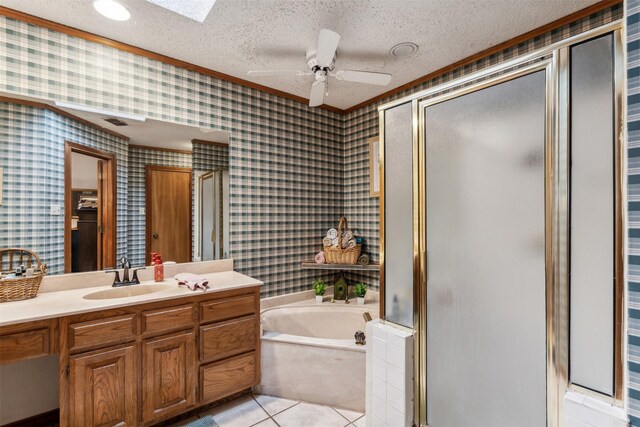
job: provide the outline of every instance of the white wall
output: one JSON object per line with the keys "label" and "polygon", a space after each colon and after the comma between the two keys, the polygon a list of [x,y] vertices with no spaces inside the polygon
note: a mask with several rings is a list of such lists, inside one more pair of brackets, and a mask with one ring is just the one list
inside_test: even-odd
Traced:
{"label": "white wall", "polygon": [[0,366],[0,426],[5,424],[50,411],[59,407],[59,355],[54,355],[17,362]]}

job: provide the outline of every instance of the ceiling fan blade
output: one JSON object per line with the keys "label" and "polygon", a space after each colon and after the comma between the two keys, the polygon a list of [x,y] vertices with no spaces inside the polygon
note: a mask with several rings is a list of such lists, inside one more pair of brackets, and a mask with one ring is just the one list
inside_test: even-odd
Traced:
{"label": "ceiling fan blade", "polygon": [[331,65],[335,55],[340,39],[340,35],[333,31],[328,29],[322,29],[319,34],[316,58],[319,66],[323,67]]}
{"label": "ceiling fan blade", "polygon": [[341,70],[335,73],[335,77],[339,80],[369,84],[376,85],[385,86],[389,84],[392,76],[389,74],[361,71],[345,70]]}
{"label": "ceiling fan blade", "polygon": [[326,81],[315,81],[312,85],[311,91],[309,99],[309,107],[315,107],[323,104],[324,100],[326,85]]}
{"label": "ceiling fan blade", "polygon": [[300,76],[309,75],[312,73],[296,70],[258,70],[254,71],[248,71],[247,75],[258,77],[284,76]]}

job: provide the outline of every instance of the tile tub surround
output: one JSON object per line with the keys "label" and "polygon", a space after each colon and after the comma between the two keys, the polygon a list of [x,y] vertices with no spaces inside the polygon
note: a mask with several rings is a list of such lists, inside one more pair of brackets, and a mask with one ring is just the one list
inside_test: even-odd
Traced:
{"label": "tile tub surround", "polygon": [[568,391],[564,396],[565,404],[566,427],[597,427],[601,426],[614,427],[624,427],[628,426],[626,414],[624,409],[604,402],[601,400],[572,391]]}
{"label": "tile tub surround", "polygon": [[413,332],[405,328],[396,326],[378,319],[367,323],[367,334],[369,342],[366,354],[366,398],[367,426],[384,426],[391,427],[412,426],[413,415]]}
{"label": "tile tub surround", "polygon": [[349,410],[363,412],[365,404],[365,346],[355,345],[354,333],[359,330],[365,331],[365,323],[362,314],[368,311],[375,319],[378,315],[377,302],[373,302],[363,305],[336,303],[316,304],[314,300],[300,302],[263,310],[261,317],[262,338],[261,343],[261,383],[254,388],[256,392],[295,400],[299,400],[337,407]]}

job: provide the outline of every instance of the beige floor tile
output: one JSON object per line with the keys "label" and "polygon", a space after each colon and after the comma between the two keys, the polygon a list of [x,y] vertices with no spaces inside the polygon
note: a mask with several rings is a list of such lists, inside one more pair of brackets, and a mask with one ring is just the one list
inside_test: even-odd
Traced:
{"label": "beige floor tile", "polygon": [[340,414],[351,422],[361,417],[362,417],[363,413],[359,412],[351,411],[343,409],[335,408],[334,409]]}
{"label": "beige floor tile", "polygon": [[261,408],[251,396],[245,396],[200,414],[201,418],[204,415],[212,415],[220,427],[246,427],[251,426],[268,418],[268,414]]}
{"label": "beige floor tile", "polygon": [[289,408],[293,406],[298,403],[297,401],[270,396],[262,395],[256,395],[252,396],[268,414],[272,416]]}
{"label": "beige floor tile", "polygon": [[282,427],[343,427],[349,424],[347,420],[330,407],[305,403],[301,403],[274,416],[273,419]]}
{"label": "beige floor tile", "polygon": [[357,419],[358,420],[353,421],[353,426],[358,427],[365,427],[366,425],[366,418],[367,417],[363,416]]}
{"label": "beige floor tile", "polygon": [[255,425],[251,427],[278,427],[276,423],[271,419],[270,418]]}

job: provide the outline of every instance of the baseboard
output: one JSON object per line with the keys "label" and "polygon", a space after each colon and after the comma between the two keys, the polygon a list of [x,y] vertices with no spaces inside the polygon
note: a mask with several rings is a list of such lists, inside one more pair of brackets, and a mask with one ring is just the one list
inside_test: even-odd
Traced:
{"label": "baseboard", "polygon": [[44,427],[55,426],[59,425],[60,416],[59,415],[59,409],[55,409],[50,411],[36,415],[20,420],[9,423],[4,425],[4,427]]}

